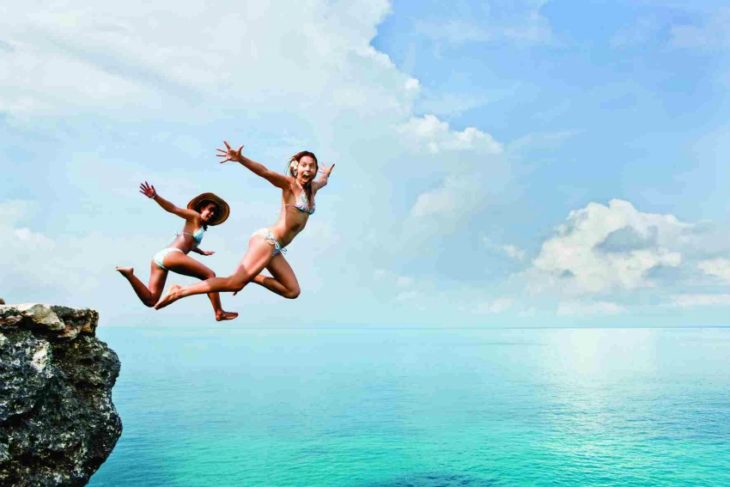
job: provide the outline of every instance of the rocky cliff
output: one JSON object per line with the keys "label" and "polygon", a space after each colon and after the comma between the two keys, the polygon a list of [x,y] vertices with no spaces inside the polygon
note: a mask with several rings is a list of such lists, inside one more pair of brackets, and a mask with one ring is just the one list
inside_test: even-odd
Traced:
{"label": "rocky cliff", "polygon": [[99,317],[95,310],[36,304],[0,305],[0,485],[38,486],[55,485],[84,485],[111,452],[122,431],[121,421],[111,400],[111,391],[121,368],[117,354],[94,336]]}

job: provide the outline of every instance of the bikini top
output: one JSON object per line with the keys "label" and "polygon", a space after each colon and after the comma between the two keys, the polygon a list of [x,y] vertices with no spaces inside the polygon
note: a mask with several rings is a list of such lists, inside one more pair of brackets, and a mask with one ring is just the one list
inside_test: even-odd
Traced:
{"label": "bikini top", "polygon": [[195,247],[199,246],[202,241],[205,231],[204,227],[199,227],[196,231],[192,233],[186,232],[182,232],[182,235],[186,235],[191,236],[195,242]]}
{"label": "bikini top", "polygon": [[308,199],[305,191],[302,191],[297,198],[295,204],[291,205],[285,205],[293,207],[302,212],[307,213],[311,216],[315,211],[317,205],[313,205],[310,207]]}

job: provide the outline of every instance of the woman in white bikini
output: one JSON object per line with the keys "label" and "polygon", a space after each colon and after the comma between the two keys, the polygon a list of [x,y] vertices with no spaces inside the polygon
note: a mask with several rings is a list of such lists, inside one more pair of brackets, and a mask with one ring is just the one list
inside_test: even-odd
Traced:
{"label": "woman in white bikini", "polygon": [[[293,270],[284,257],[285,248],[306,225],[308,219],[315,211],[315,194],[327,184],[334,165],[319,170],[316,156],[308,151],[299,152],[290,159],[287,175],[272,171],[263,165],[248,158],[242,154],[243,145],[236,150],[224,141],[225,149],[217,149],[222,164],[230,161],[237,162],[282,190],[282,207],[279,219],[273,226],[256,231],[250,237],[247,250],[240,263],[232,275],[225,277],[213,277],[199,283],[184,287],[173,285],[167,294],[155,306],[158,310],[181,298],[197,294],[221,292],[237,292],[250,282],[254,282],[286,298],[293,299],[299,296],[300,288]],[[260,274],[266,268],[271,275]],[[314,179],[318,172],[322,174],[318,180]]]}
{"label": "woman in white bikini", "polygon": [[[148,286],[135,276],[133,267],[116,267],[117,271],[127,279],[142,302],[149,307],[153,307],[161,295],[169,271],[202,279],[207,279],[215,276],[214,272],[206,266],[186,255],[192,251],[204,256],[213,255],[213,251],[200,249],[199,245],[208,226],[220,225],[228,218],[230,211],[228,204],[214,193],[204,193],[192,199],[185,208],[180,208],[158,195],[154,187],[145,182],[140,185],[140,192],[160,205],[163,209],[184,219],[185,223],[182,232],[178,234],[171,244],[154,255],[151,265],[150,278]],[[208,295],[213,307],[217,321],[230,320],[237,317],[238,313],[223,311],[219,294],[214,292]]]}

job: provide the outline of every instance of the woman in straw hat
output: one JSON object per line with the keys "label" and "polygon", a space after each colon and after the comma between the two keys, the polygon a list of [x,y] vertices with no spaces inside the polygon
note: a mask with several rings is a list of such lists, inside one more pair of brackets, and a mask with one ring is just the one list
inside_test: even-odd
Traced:
{"label": "woman in straw hat", "polygon": [[[217,149],[222,164],[231,161],[239,163],[257,175],[265,179],[282,191],[282,208],[279,219],[273,226],[256,231],[250,237],[247,250],[236,270],[230,276],[209,278],[202,282],[185,287],[172,285],[168,294],[155,305],[158,310],[181,298],[197,294],[216,292],[239,292],[248,282],[254,282],[286,298],[293,299],[299,296],[300,289],[296,276],[284,256],[285,247],[304,229],[309,217],[316,211],[314,198],[318,191],[326,185],[334,166],[319,168],[316,156],[308,151],[297,152],[290,160],[286,175],[270,170],[265,166],[246,157],[242,153],[243,145],[235,150],[224,140],[225,149]],[[260,274],[266,268],[271,275]],[[315,180],[316,173],[321,173],[320,179]]]}
{"label": "woman in straw hat", "polygon": [[[215,278],[215,273],[205,265],[187,255],[191,251],[204,256],[214,255],[213,251],[200,249],[199,246],[208,227],[221,224],[228,218],[230,211],[229,206],[223,199],[212,193],[204,193],[197,196],[190,201],[185,209],[179,207],[159,196],[153,186],[145,182],[140,185],[140,192],[160,205],[163,209],[184,219],[185,223],[182,232],[178,234],[171,244],[154,255],[151,265],[149,285],[147,286],[135,276],[133,267],[120,267],[116,268],[130,283],[141,301],[148,307],[152,307],[160,297],[169,271],[202,279]],[[217,292],[208,293],[217,321],[230,320],[237,317],[238,313],[224,311],[221,306],[220,298]]]}

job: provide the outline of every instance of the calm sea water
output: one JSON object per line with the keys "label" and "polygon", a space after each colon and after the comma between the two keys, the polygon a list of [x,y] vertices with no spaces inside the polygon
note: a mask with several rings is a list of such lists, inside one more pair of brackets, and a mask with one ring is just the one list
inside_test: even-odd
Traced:
{"label": "calm sea water", "polygon": [[421,486],[560,485],[730,485],[730,329],[685,329],[309,330],[264,330],[208,325],[199,329],[103,328],[98,334],[120,354],[123,370],[114,391],[114,401],[123,419],[124,432],[111,456],[92,479],[91,486],[311,486]]}

